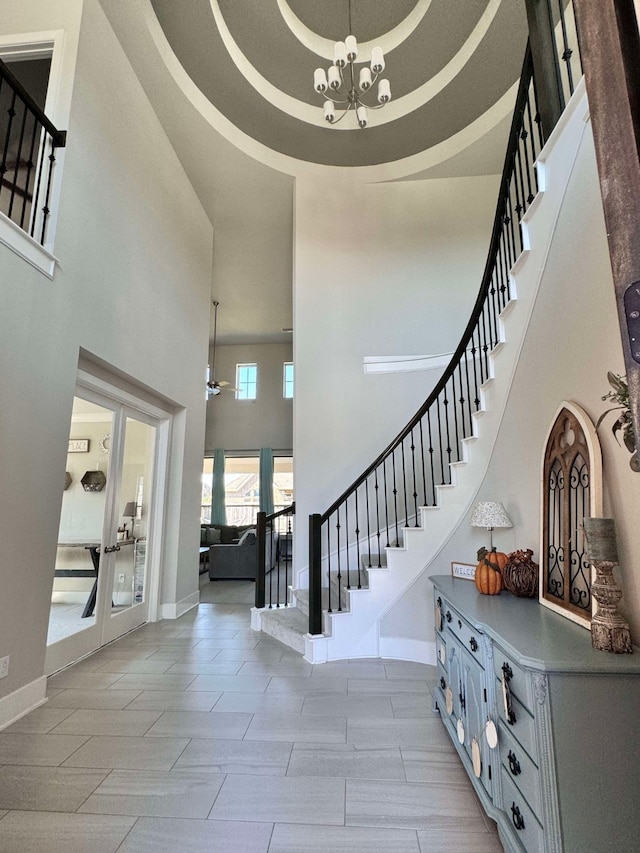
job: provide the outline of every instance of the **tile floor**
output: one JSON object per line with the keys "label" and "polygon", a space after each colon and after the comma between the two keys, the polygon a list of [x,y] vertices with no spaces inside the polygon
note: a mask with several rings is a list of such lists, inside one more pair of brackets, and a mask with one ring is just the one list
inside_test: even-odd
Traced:
{"label": "tile floor", "polygon": [[341,661],[313,667],[276,641],[250,630],[248,613],[254,586],[245,582],[210,583],[203,577],[201,606],[175,621],[147,625],[49,679],[49,702],[0,733],[0,853],[294,853],[501,853],[494,824],[486,819],[438,717],[432,714],[430,693],[436,672],[431,667],[387,660]]}

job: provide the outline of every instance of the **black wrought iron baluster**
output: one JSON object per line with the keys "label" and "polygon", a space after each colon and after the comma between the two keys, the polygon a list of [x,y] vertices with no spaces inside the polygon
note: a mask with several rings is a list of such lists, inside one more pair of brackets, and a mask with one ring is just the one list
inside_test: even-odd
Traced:
{"label": "black wrought iron baluster", "polygon": [[446,482],[444,464],[443,443],[443,434],[442,425],[441,406],[440,395],[437,396],[436,403],[436,409],[438,429],[438,445],[440,464],[440,484],[442,485]]}
{"label": "black wrought iron baluster", "polygon": [[330,515],[327,519],[327,574],[328,596],[328,611],[329,613],[333,612],[332,607],[331,571],[331,530]]}
{"label": "black wrought iron baluster", "polygon": [[431,407],[427,411],[427,420],[429,443],[428,452],[429,450],[430,470],[431,478],[432,500],[432,506],[436,506],[436,497],[434,463],[434,451],[431,418]]}
{"label": "black wrought iron baluster", "polygon": [[23,147],[26,123],[28,113],[26,104],[23,104],[23,114],[20,129],[19,139],[13,178],[13,187],[10,202],[8,209],[7,215],[10,219],[12,218],[13,206],[15,198],[18,193],[18,177],[20,169],[22,157],[22,147]]}
{"label": "black wrought iron baluster", "polygon": [[[340,532],[341,530],[339,506],[336,511],[336,539],[337,545],[336,552],[337,574],[337,594],[338,612],[342,611],[342,582],[341,537]],[[329,581],[331,584],[331,577],[329,574]]]}
{"label": "black wrought iron baluster", "polygon": [[508,304],[509,298],[509,275],[506,244],[506,235],[503,227],[501,233],[499,243],[499,252],[500,284],[500,297],[501,311]]}
{"label": "black wrought iron baluster", "polygon": [[451,378],[451,402],[453,410],[454,422],[454,437],[455,461],[460,461],[460,441],[461,437],[458,420],[458,406],[456,394],[455,379],[455,369]]}
{"label": "black wrought iron baluster", "polygon": [[391,453],[392,477],[392,483],[393,487],[392,491],[393,497],[393,511],[395,531],[395,545],[397,546],[399,542],[398,512],[397,505],[397,484],[396,471],[395,448]]}
{"label": "black wrought iron baluster", "polygon": [[424,443],[424,437],[423,424],[424,418],[421,418],[419,422],[420,446],[420,451],[422,466],[421,464],[422,474],[423,493],[424,501],[424,506],[427,506],[427,496],[426,492],[427,488],[426,465]]}
{"label": "black wrought iron baluster", "polygon": [[[381,539],[380,516],[379,491],[378,474],[379,468],[376,468],[374,473],[375,485],[376,509],[377,540],[378,554],[381,554]],[[385,502],[386,500],[386,482],[385,484]]]}
{"label": "black wrought iron baluster", "polygon": [[495,347],[499,339],[499,308],[497,296],[498,290],[499,272],[497,266],[497,259],[493,259],[493,268],[490,281],[488,297],[490,301],[491,337],[491,350]]}
{"label": "black wrought iron baluster", "polygon": [[475,329],[470,338],[471,347],[470,352],[472,358],[473,376],[473,395],[474,393],[473,401],[475,405],[475,410],[478,411],[480,407],[480,400],[477,365],[477,352],[474,339]]}
{"label": "black wrought iron baluster", "polygon": [[344,502],[345,520],[345,537],[344,535],[345,545],[344,549],[346,569],[346,587],[349,591],[351,589],[350,576],[350,559],[349,555],[350,553],[349,548],[350,536],[349,525],[348,502],[348,496]]}
{"label": "black wrought iron baluster", "polygon": [[14,119],[16,113],[15,108],[17,95],[15,91],[14,91],[11,98],[11,103],[6,112],[9,118],[7,123],[3,151],[2,160],[0,164],[0,195],[1,197],[5,181],[5,175],[7,171],[7,159],[11,137],[12,128]]}
{"label": "black wrought iron baluster", "polygon": [[415,526],[419,527],[418,504],[418,496],[416,476],[415,449],[416,451],[413,428],[410,434],[411,463],[412,467],[413,489],[413,494],[415,518]]}
{"label": "black wrought iron baluster", "polygon": [[44,246],[45,240],[46,228],[50,211],[49,205],[53,175],[56,161],[53,139],[50,140],[51,152],[48,157],[49,164],[45,200],[42,210],[43,216],[42,227],[40,239],[40,243]]}
{"label": "black wrought iron baluster", "polygon": [[487,310],[487,304],[485,300],[480,316],[480,329],[483,342],[482,347],[484,367],[484,374],[485,382],[489,377],[489,354],[490,348],[488,340],[487,327],[488,323]]}
{"label": "black wrought iron baluster", "polygon": [[522,124],[521,139],[523,143],[528,193],[527,198],[527,203],[528,207],[532,203],[535,196],[534,183],[535,177],[532,173],[533,167],[533,156],[530,152],[530,146],[529,141],[531,133],[526,127],[526,120],[530,115],[528,100],[525,109],[522,120]]}
{"label": "black wrought iron baluster", "polygon": [[563,44],[563,52],[561,57],[565,64],[570,95],[574,94],[574,83],[571,59],[573,51],[569,43],[565,16],[565,12],[563,0],[558,0],[560,21],[561,25]]}
{"label": "black wrought iron baluster", "polygon": [[450,468],[448,467],[451,463],[452,459],[452,453],[450,429],[449,401],[446,383],[443,389],[443,401],[445,426],[446,446],[445,451],[447,455],[447,477],[446,481],[448,482],[450,478]]}
{"label": "black wrought iron baluster", "polygon": [[386,546],[389,547],[390,543],[389,535],[390,531],[389,512],[389,496],[387,480],[387,471],[386,467],[387,459],[385,458],[382,465],[383,469],[384,497],[384,502],[386,522]]}
{"label": "black wrought iron baluster", "polygon": [[[285,550],[285,584],[286,582],[288,596],[290,596],[291,592],[289,588],[290,581],[292,581],[290,570],[292,566],[293,531],[292,518],[291,513],[287,517],[286,543]],[[290,602],[290,597],[288,597],[288,601]]]}
{"label": "black wrought iron baluster", "polygon": [[521,174],[519,168],[519,148],[517,145],[514,156],[513,182],[516,200],[516,204],[515,208],[517,217],[517,250],[516,259],[521,254],[522,248],[522,238],[521,221],[524,210],[522,195],[522,188],[520,185]]}
{"label": "black wrought iron baluster", "polygon": [[[23,197],[22,211],[20,217],[20,227],[24,229],[24,223],[26,215],[27,207],[28,202],[32,201],[33,196],[30,190],[31,176],[34,165],[35,142],[38,134],[38,127],[37,118],[33,115],[33,129],[29,151],[29,156],[27,162],[27,171],[25,179],[25,193]],[[28,209],[32,210],[32,204],[30,204]]]}
{"label": "black wrought iron baluster", "polygon": [[358,503],[358,488],[355,489],[355,526],[356,548],[357,570],[357,588],[361,590],[361,565],[360,542],[360,537]]}
{"label": "black wrought iron baluster", "polygon": [[404,526],[408,525],[409,519],[407,496],[408,492],[406,478],[405,444],[403,439],[400,445],[401,452],[402,472],[402,485],[404,504],[405,511],[404,520]]}
{"label": "black wrought iron baluster", "polygon": [[[518,134],[518,143],[516,149],[516,181],[519,188],[520,200],[522,208],[519,214],[519,223],[521,224],[523,216],[527,209],[525,181],[524,176],[524,170],[522,160],[522,139],[520,134]],[[520,246],[522,251],[524,244],[522,233],[522,225],[520,231]]]}
{"label": "black wrought iron baluster", "polygon": [[[466,400],[464,394],[464,387],[462,369],[463,359],[465,359],[465,350],[461,355],[457,365],[459,396],[458,401],[460,413],[460,418],[462,426],[462,432],[461,439],[467,438],[471,433],[471,424],[467,414]],[[461,459],[463,454],[461,450]]]}
{"label": "black wrought iron baluster", "polygon": [[[43,175],[44,163],[46,158],[45,151],[45,146],[44,142],[41,146],[39,157],[39,163],[37,171],[37,176],[35,189],[32,200],[31,222],[30,235],[34,237],[37,220],[38,207],[40,200],[40,189]],[[44,137],[44,133],[40,135]]]}
{"label": "black wrought iron baluster", "polygon": [[370,514],[369,491],[369,478],[367,477],[365,481],[365,504],[366,512],[367,534],[368,560],[368,568],[371,568],[372,564],[371,555],[371,525]]}
{"label": "black wrought iron baluster", "polygon": [[481,317],[480,315],[472,336],[477,353],[478,369],[480,383],[479,381],[480,388],[484,383],[485,379],[484,368],[484,363],[482,343],[481,332]]}
{"label": "black wrought iron baluster", "polygon": [[508,210],[507,219],[507,227],[509,254],[509,269],[513,267],[519,253],[517,247],[516,236],[515,234],[518,224],[514,210],[512,194],[513,188],[513,171],[511,175],[509,194],[507,198],[507,206]]}

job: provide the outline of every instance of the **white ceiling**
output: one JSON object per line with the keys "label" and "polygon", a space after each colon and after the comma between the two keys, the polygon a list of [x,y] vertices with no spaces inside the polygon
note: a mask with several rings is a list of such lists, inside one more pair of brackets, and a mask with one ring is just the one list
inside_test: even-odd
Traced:
{"label": "white ceiling", "polygon": [[[261,116],[236,115],[231,118],[214,104],[216,89],[204,94],[209,55],[196,29],[191,42],[188,25],[217,7],[254,63],[262,62],[265,76],[276,74],[268,40],[255,37],[253,7],[282,39],[286,31],[278,17],[286,6],[310,29],[323,21],[322,38],[341,28],[347,0],[317,0],[312,11],[300,0],[245,0],[247,30],[242,32],[242,20],[230,0],[180,0],[180,38],[166,23],[164,31],[153,8],[171,8],[166,0],[99,0],[114,29],[214,227],[214,260],[212,274],[212,298],[219,301],[218,336],[219,344],[268,343],[291,340],[281,329],[292,326],[293,191],[295,175],[320,170],[331,180],[339,179],[340,167],[323,165],[323,157],[313,159],[330,133],[332,150],[340,155],[340,138],[356,158],[361,144],[364,163],[372,163],[373,133],[381,134],[389,162],[359,167],[364,180],[400,180],[497,173],[501,168],[515,79],[513,62],[502,56],[490,62],[486,55],[481,66],[489,69],[483,87],[491,86],[490,106],[481,111],[457,80],[429,103],[441,110],[443,122],[453,130],[449,138],[438,138],[423,152],[415,144],[394,154],[394,124],[344,133],[320,124],[316,128],[286,113],[252,90],[230,56],[218,57],[218,68],[227,68],[223,82],[216,76],[217,86],[234,86],[239,107],[259,110]],[[452,21],[451,15],[467,11],[475,23],[481,18],[492,23],[486,36],[492,51],[504,38],[513,54],[522,57],[526,35],[521,0],[445,0],[377,0],[352,0],[354,12],[378,14],[388,27],[414,7],[427,6],[422,26],[426,25],[431,2],[432,22],[439,19],[453,54],[459,47],[451,33],[467,39],[472,26]],[[401,121],[425,122],[424,109],[417,109]],[[198,54],[181,62],[169,39],[175,40],[178,51]],[[395,131],[399,144],[409,131],[408,125]],[[325,58],[309,56],[305,61],[327,66]],[[417,30],[407,48],[415,56]],[[223,106],[231,114],[236,101]],[[397,68],[403,68],[399,46]],[[446,65],[447,55],[441,55],[440,65]],[[284,144],[273,145],[279,134]],[[264,127],[267,141],[259,138]],[[504,31],[495,32],[501,21]]]}

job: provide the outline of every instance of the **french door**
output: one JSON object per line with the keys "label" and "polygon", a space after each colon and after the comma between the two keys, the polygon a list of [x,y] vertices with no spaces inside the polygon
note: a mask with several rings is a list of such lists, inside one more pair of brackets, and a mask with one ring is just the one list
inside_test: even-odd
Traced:
{"label": "french door", "polygon": [[138,407],[128,394],[111,396],[99,387],[102,383],[88,381],[79,385],[74,402],[53,589],[45,670],[47,675],[73,662],[147,621],[156,615],[159,578],[169,420],[168,415],[147,404]]}

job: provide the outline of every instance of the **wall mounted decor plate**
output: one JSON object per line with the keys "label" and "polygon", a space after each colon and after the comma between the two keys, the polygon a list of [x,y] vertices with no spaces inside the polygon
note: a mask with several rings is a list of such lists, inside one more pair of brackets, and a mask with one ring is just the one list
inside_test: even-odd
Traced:
{"label": "wall mounted decor plate", "polygon": [[106,483],[106,476],[102,471],[96,470],[91,471],[87,471],[82,478],[81,483],[85,491],[90,492],[101,492]]}

